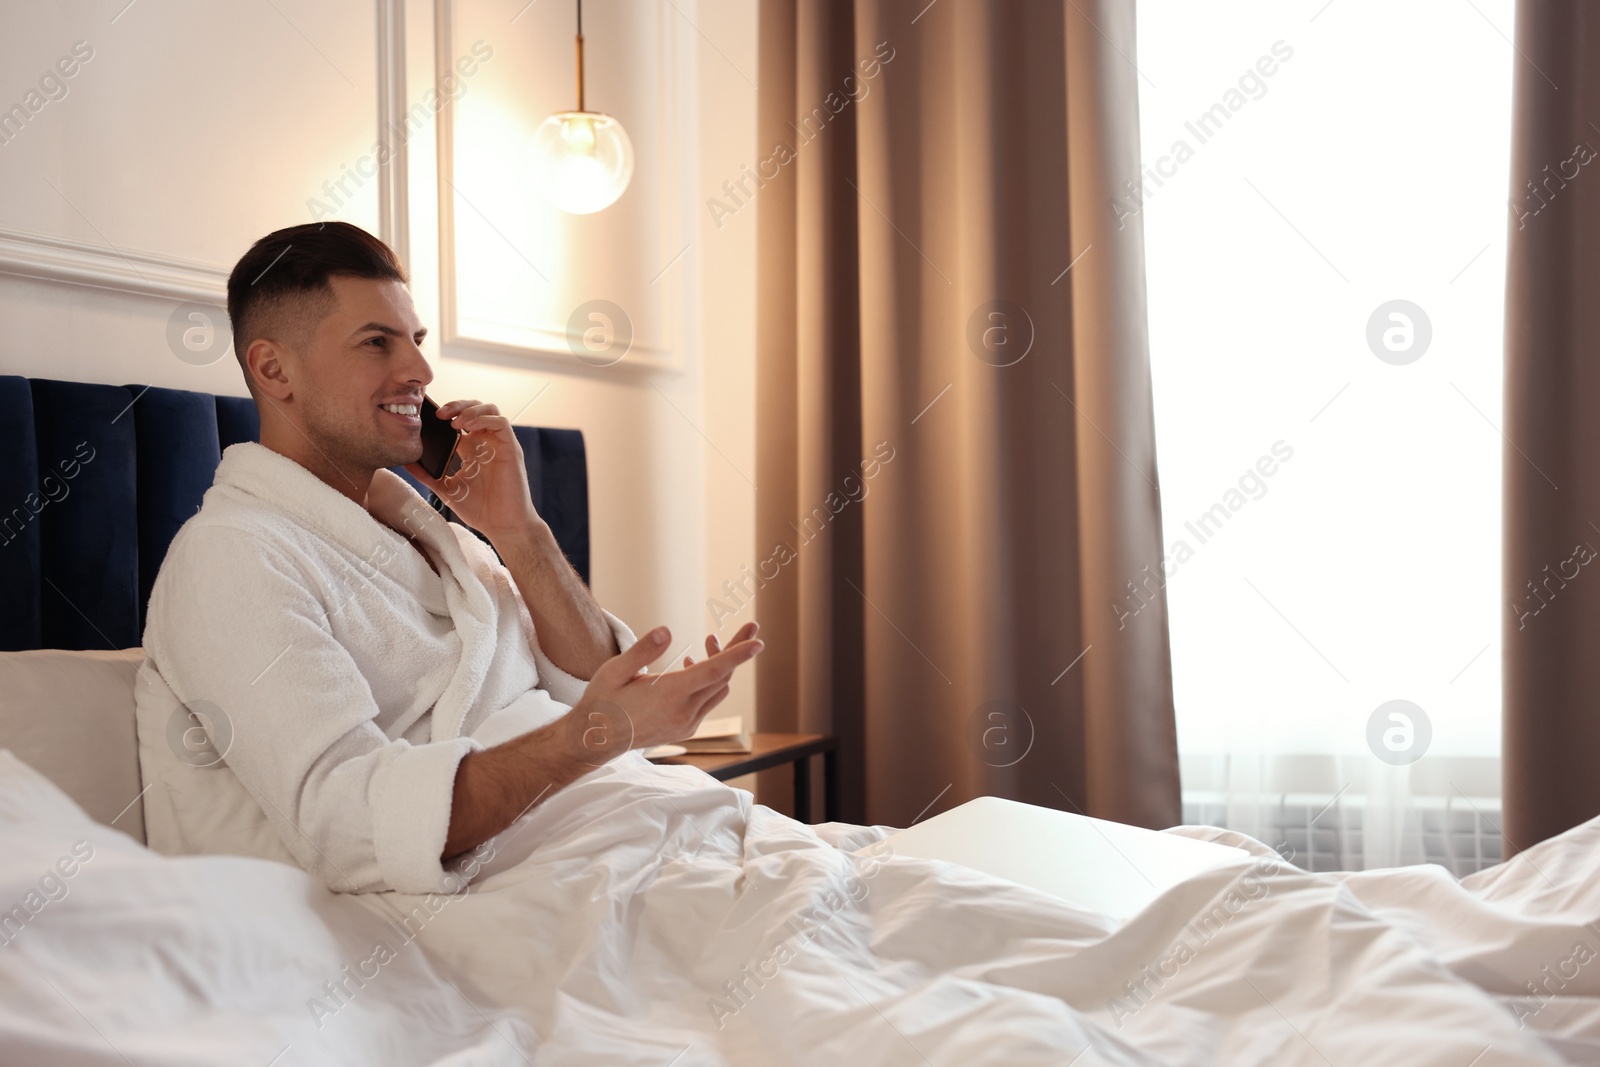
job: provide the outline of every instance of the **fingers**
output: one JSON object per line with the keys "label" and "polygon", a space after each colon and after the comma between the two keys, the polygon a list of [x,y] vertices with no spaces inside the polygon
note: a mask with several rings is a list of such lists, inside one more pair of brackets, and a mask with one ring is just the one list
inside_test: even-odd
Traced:
{"label": "fingers", "polygon": [[702,718],[712,709],[722,702],[729,695],[730,685],[726,683],[711,693],[699,708],[698,715]]}
{"label": "fingers", "polygon": [[[697,663],[691,655],[685,655],[682,669],[659,675],[651,681],[669,681],[685,694],[697,694],[726,682],[736,668],[756,655],[764,648],[764,642],[754,638],[760,625],[753,621],[741,627],[734,636],[733,642],[724,649],[715,634],[708,635],[706,640],[707,658]],[[660,626],[644,634],[627,650],[606,661],[596,673],[595,680],[601,679],[603,671],[610,684],[620,685],[647,669],[670,643],[671,635],[668,627]]]}
{"label": "fingers", "polygon": [[498,414],[498,409],[496,405],[491,403],[483,403],[475,399],[453,400],[439,406],[438,417],[449,420],[462,414]]}
{"label": "fingers", "polygon": [[511,428],[510,418],[496,414],[469,415],[459,416],[452,420],[453,427],[463,433],[475,433],[483,431],[497,431]]}
{"label": "fingers", "polygon": [[[715,635],[708,635],[705,644],[708,657],[714,655],[722,649]],[[686,654],[684,658],[683,667],[689,667],[696,663],[692,655]]]}
{"label": "fingers", "polygon": [[439,406],[438,417],[451,423],[453,428],[463,433],[494,432],[511,428],[511,420],[500,414],[497,405],[469,399],[451,401]]}
{"label": "fingers", "polygon": [[669,684],[682,694],[697,694],[709,688],[713,689],[727,682],[736,668],[755,656],[765,647],[762,641],[752,639],[740,642],[721,651],[696,664],[659,676],[660,684]]}
{"label": "fingers", "polygon": [[699,729],[709,712],[729,696],[731,686],[725,682],[722,686],[689,697],[690,705],[693,709],[686,737],[692,736]]}
{"label": "fingers", "polygon": [[[714,635],[708,635],[706,642],[707,656],[712,656],[721,651],[721,646],[717,639]],[[683,665],[686,668],[694,665],[695,661],[692,655],[685,655]]]}
{"label": "fingers", "polygon": [[[603,671],[611,684],[620,684],[647,668],[660,655],[670,640],[670,630],[665,626],[659,626],[643,635],[626,650],[606,660],[596,672],[595,679],[601,678]],[[615,679],[610,676],[616,674]]]}
{"label": "fingers", "polygon": [[[751,621],[740,628],[735,634],[730,644],[735,644],[753,638],[759,630],[759,623]],[[705,645],[708,657],[716,654],[723,649],[720,640],[715,634],[707,634]]]}

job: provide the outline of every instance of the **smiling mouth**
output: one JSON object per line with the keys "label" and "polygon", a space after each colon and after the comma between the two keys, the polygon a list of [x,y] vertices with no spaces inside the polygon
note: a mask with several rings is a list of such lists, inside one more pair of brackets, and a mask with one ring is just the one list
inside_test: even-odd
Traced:
{"label": "smiling mouth", "polygon": [[419,406],[412,404],[396,404],[392,405],[379,405],[379,410],[408,426],[420,427],[421,423]]}

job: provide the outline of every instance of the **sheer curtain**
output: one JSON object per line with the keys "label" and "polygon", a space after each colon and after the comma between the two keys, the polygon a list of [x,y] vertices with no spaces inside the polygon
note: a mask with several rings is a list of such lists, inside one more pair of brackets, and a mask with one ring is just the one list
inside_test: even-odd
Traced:
{"label": "sheer curtain", "polygon": [[1282,847],[1314,870],[1438,860],[1463,873],[1499,858],[1501,348],[1513,49],[1511,0],[1461,5],[1394,5],[1375,0],[1276,2],[1141,0],[1138,20],[1142,163],[1107,210],[1145,228],[1165,558],[1145,581],[1167,593],[1186,819],[1225,824]]}

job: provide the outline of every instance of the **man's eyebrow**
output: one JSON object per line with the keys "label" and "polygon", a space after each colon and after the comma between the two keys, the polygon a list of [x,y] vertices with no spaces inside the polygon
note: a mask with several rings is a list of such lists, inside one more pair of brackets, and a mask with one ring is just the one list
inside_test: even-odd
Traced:
{"label": "man's eyebrow", "polygon": [[[384,323],[374,321],[363,325],[356,330],[354,334],[369,332],[377,332],[387,336],[396,337],[401,337],[405,336],[401,330]],[[426,327],[420,327],[414,336],[415,339],[419,340],[427,335]]]}

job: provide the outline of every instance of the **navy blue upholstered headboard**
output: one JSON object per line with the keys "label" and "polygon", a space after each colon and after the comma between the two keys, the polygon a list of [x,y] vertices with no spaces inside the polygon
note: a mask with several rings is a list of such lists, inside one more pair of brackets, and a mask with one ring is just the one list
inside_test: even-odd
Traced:
{"label": "navy blue upholstered headboard", "polygon": [[[118,649],[141,644],[145,606],[165,553],[179,527],[197,511],[226,446],[259,438],[259,417],[253,400],[138,385],[115,386],[0,375],[0,652],[41,648]],[[581,431],[518,426],[514,430],[523,447],[534,506],[551,527],[570,562],[587,583],[591,577],[585,447]],[[427,498],[432,496],[408,472],[394,468]],[[434,501],[448,519],[454,515]]]}

